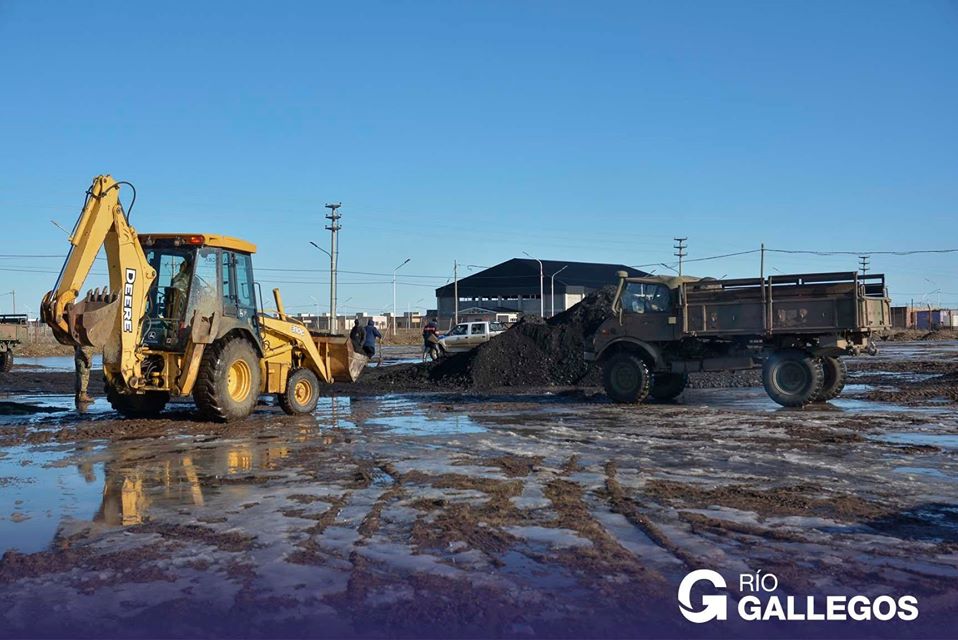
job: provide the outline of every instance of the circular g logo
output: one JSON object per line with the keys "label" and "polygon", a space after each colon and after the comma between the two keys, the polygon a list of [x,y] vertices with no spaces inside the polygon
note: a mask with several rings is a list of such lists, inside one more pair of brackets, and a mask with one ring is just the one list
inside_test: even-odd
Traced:
{"label": "circular g logo", "polygon": [[727,620],[727,595],[702,595],[703,610],[697,611],[693,608],[691,601],[691,590],[693,585],[700,581],[707,581],[715,587],[724,589],[727,585],[723,577],[716,571],[705,569],[691,571],[680,583],[678,591],[678,598],[680,605],[680,611],[687,620],[694,623],[704,623],[715,619],[722,620]]}

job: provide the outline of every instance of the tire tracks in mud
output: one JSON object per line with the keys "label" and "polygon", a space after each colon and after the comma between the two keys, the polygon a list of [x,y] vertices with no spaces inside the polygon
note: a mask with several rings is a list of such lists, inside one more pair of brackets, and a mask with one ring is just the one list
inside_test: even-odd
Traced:
{"label": "tire tracks in mud", "polygon": [[605,463],[604,468],[606,476],[605,485],[606,497],[613,511],[623,516],[631,523],[638,528],[651,540],[685,565],[690,570],[702,566],[702,562],[693,555],[670,540],[667,535],[644,514],[634,498],[628,497],[617,478],[618,468],[614,459]]}

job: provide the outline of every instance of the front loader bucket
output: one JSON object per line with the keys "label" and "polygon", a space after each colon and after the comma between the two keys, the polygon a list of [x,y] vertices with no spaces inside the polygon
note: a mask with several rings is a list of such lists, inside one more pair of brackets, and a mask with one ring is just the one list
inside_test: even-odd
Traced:
{"label": "front loader bucket", "polygon": [[74,339],[82,346],[88,346],[99,350],[103,348],[113,335],[117,323],[120,301],[116,295],[98,289],[87,294],[86,298],[82,301],[68,306],[66,311],[67,321]]}
{"label": "front loader bucket", "polygon": [[312,339],[328,367],[329,372],[333,379],[341,381],[346,380],[354,382],[359,378],[368,360],[365,355],[354,351],[351,342],[346,336],[311,334]]}

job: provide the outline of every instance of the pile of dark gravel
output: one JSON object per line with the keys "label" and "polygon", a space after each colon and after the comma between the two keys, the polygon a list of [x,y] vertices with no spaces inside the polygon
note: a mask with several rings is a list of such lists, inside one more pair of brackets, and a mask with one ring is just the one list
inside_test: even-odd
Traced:
{"label": "pile of dark gravel", "polygon": [[539,318],[525,318],[500,335],[468,352],[455,354],[434,363],[394,367],[360,378],[367,383],[396,388],[425,386],[429,384],[447,387],[480,388],[576,385],[590,374],[590,365],[583,360],[585,341],[611,313],[611,305],[615,291],[614,287],[606,287],[590,294],[570,309],[546,321]]}
{"label": "pile of dark gravel", "polygon": [[611,305],[615,291],[614,287],[606,287],[590,294],[570,309],[546,321],[538,318],[524,319],[499,336],[468,352],[443,359],[431,368],[430,379],[437,383],[482,388],[521,386],[575,385],[590,373],[590,366],[583,358],[585,342],[611,313]]}

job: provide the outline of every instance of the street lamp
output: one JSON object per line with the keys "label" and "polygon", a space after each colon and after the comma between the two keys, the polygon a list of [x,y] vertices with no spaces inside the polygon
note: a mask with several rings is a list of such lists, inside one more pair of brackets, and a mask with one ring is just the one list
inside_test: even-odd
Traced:
{"label": "street lamp", "polygon": [[555,301],[554,286],[555,276],[557,275],[567,268],[568,265],[566,265],[551,275],[551,287],[550,291],[551,305],[551,310],[550,317],[553,317],[555,314]]}
{"label": "street lamp", "polygon": [[409,262],[410,262],[411,258],[407,258],[393,270],[393,301],[392,324],[392,335],[396,336],[396,315],[397,311],[396,296],[396,276],[399,269]]}
{"label": "street lamp", "polygon": [[319,328],[320,308],[320,303],[318,299],[314,296],[310,295],[309,297],[314,301],[316,308],[316,320],[315,322],[316,326],[316,330],[319,331],[320,327]]}
{"label": "street lamp", "polygon": [[532,256],[528,252],[523,251],[524,254],[530,258],[537,261],[539,263],[540,271],[540,317],[544,318],[544,281],[543,264],[541,260]]}
{"label": "street lamp", "polygon": [[[312,241],[308,243],[318,250],[330,257],[330,275],[331,279],[330,286],[330,316],[327,329],[331,335],[333,331],[333,320],[332,315],[334,307],[333,303],[334,289],[332,284],[334,275],[334,266],[333,257],[331,253]],[[319,329],[318,318],[317,320],[317,331]]]}

